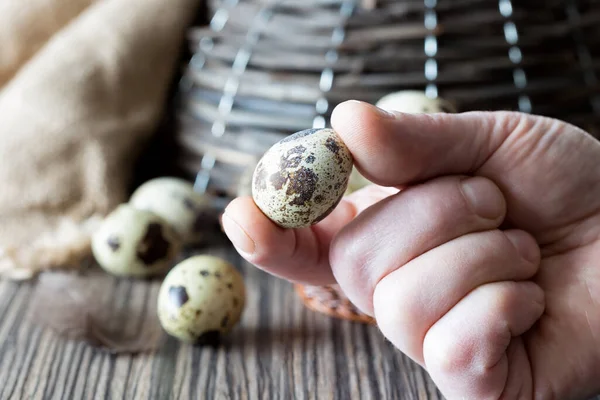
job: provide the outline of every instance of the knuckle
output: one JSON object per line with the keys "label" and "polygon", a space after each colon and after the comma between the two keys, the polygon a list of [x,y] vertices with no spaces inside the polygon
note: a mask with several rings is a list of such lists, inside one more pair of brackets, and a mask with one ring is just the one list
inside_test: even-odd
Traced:
{"label": "knuckle", "polygon": [[[531,242],[528,248],[537,252],[535,258],[530,255],[527,260],[523,254],[523,250],[518,250],[517,248],[505,234],[501,232],[503,237],[505,253],[505,257],[509,258],[513,261],[512,263],[519,273],[518,278],[530,278],[536,274],[540,265],[540,251],[536,241],[527,233],[524,231],[530,238]],[[530,253],[530,250],[526,250],[525,253]]]}
{"label": "knuckle", "polygon": [[352,231],[344,230],[338,234],[336,238],[331,243],[329,251],[329,262],[335,279],[340,286],[351,301],[364,312],[371,314],[373,309],[373,291],[376,283],[373,279],[373,274],[369,267],[372,263],[371,256],[368,246],[360,240],[354,240]]}
{"label": "knuckle", "polygon": [[524,114],[519,112],[509,111],[500,111],[495,113],[489,121],[492,123],[493,132],[512,132],[518,129],[519,126],[526,122],[530,119]]}
{"label": "knuckle", "polygon": [[485,293],[481,293],[488,298],[486,301],[489,305],[489,309],[493,311],[495,315],[502,316],[510,314],[514,307],[518,305],[518,300],[520,296],[519,284],[516,282],[506,281],[487,285],[479,288],[479,290],[487,292],[487,297]]}
{"label": "knuckle", "polygon": [[368,249],[363,244],[361,241],[353,240],[353,232],[349,229],[344,229],[333,239],[330,246],[329,255],[330,263],[335,272],[348,271],[359,271],[366,262]]}
{"label": "knuckle", "polygon": [[408,355],[420,359],[422,356],[422,343],[426,327],[422,326],[422,310],[416,302],[411,300],[410,288],[405,287],[398,289],[394,282],[385,282],[385,280],[376,286],[373,299],[374,311],[374,315],[377,322],[378,328],[385,337],[398,349]]}
{"label": "knuckle", "polygon": [[516,253],[514,248],[501,230],[493,230],[480,233],[477,233],[470,235],[470,247],[475,248],[482,259],[479,261],[488,263],[502,260],[513,259]]}
{"label": "knuckle", "polygon": [[486,240],[483,240],[481,244],[482,248],[482,253],[485,254],[494,259],[505,260],[513,262],[517,259],[521,259],[521,256],[511,242],[501,230],[492,230],[484,233]]}
{"label": "knuckle", "polygon": [[454,335],[448,332],[437,329],[434,325],[426,335],[423,344],[423,354],[426,366],[429,370],[437,375],[461,374],[471,369],[474,356],[474,350],[470,343],[461,340],[460,336]]}
{"label": "knuckle", "polygon": [[380,328],[385,335],[388,332],[397,331],[399,327],[414,326],[414,323],[421,314],[421,308],[410,299],[414,298],[404,286],[396,284],[385,278],[379,282],[375,288],[373,299],[375,312],[378,322]]}
{"label": "knuckle", "polygon": [[427,231],[435,231],[441,229],[452,232],[456,231],[463,232],[467,226],[471,226],[481,219],[473,211],[464,195],[460,185],[460,179],[453,177],[444,177],[428,183],[416,185],[403,190],[393,201],[391,207],[405,211],[407,218],[416,226],[427,227]]}

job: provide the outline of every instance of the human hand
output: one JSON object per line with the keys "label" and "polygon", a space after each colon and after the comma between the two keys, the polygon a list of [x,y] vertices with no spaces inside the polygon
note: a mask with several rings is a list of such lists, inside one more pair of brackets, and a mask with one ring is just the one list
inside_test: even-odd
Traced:
{"label": "human hand", "polygon": [[360,309],[374,316],[381,331],[395,346],[425,368],[448,399],[584,399],[600,391],[600,143],[578,128],[555,120],[516,113],[419,114],[388,114],[364,103],[348,102],[336,107],[331,124],[347,144],[362,175],[381,186],[370,186],[346,197],[329,217],[313,227],[295,230],[282,230],[266,218],[249,197],[234,200],[224,212],[223,227],[243,258],[274,275],[296,282],[320,285],[336,283]]}

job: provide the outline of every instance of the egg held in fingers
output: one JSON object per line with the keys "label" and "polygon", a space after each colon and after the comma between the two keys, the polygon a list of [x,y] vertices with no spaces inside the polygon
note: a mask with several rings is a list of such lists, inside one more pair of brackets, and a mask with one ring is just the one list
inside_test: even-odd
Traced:
{"label": "egg held in fingers", "polygon": [[268,150],[259,162],[255,170],[252,183],[252,195],[257,206],[271,220],[283,228],[298,228],[307,227],[317,223],[329,215],[339,203],[346,191],[353,164],[352,155],[337,133],[330,129],[311,129],[298,132],[283,139]]}

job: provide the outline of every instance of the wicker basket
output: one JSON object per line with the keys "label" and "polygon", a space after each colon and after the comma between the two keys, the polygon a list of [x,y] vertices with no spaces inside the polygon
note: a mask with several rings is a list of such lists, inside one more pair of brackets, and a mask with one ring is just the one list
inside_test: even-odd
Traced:
{"label": "wicker basket", "polygon": [[600,0],[513,1],[507,0],[361,0],[257,0],[239,1],[213,0],[209,5],[212,18],[210,25],[192,28],[188,35],[192,56],[179,87],[177,143],[179,168],[191,179],[195,179],[197,188],[230,198],[245,190],[248,173],[266,149],[286,135],[305,128],[326,126],[332,109],[340,102],[352,98],[374,103],[387,93],[402,90],[420,90],[432,97],[440,96],[454,103],[459,110],[516,110],[559,118],[575,124],[597,135],[600,122]]}

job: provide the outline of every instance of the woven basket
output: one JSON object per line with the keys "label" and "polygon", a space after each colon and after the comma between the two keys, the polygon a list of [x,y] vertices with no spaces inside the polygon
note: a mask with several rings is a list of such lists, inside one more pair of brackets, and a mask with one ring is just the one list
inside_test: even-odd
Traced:
{"label": "woven basket", "polygon": [[[265,150],[285,136],[302,129],[327,126],[331,110],[346,99],[357,99],[373,103],[388,93],[403,90],[420,90],[432,97],[439,96],[451,102],[460,110],[515,110],[560,118],[598,135],[600,122],[600,0],[513,1],[505,0],[413,0],[407,1],[377,0],[258,0],[238,1],[214,0],[208,3],[212,19],[209,25],[195,27],[188,32],[192,56],[180,84],[178,100],[177,163],[182,172],[195,181],[198,190],[215,193],[227,199],[247,191],[252,169]],[[331,290],[343,297],[337,288],[327,288],[322,298],[331,297]],[[311,288],[310,293],[318,298],[318,288]]]}

